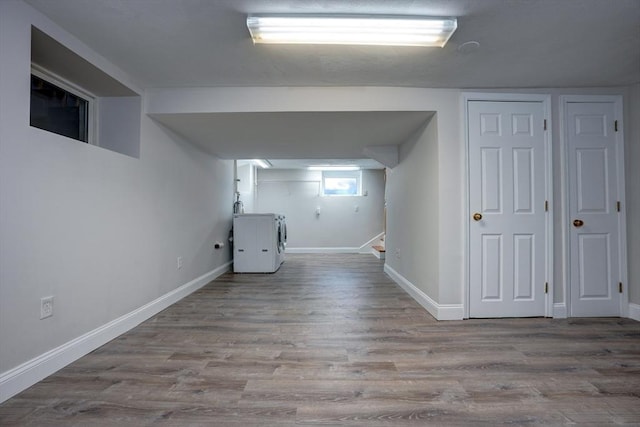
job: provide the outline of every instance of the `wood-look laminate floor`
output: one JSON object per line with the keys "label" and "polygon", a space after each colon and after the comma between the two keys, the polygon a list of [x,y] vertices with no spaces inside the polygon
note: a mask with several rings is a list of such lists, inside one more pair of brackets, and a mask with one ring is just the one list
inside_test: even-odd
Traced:
{"label": "wood-look laminate floor", "polygon": [[42,426],[278,426],[311,425],[335,426],[514,425],[640,425],[640,323],[626,319],[511,319],[438,322],[382,273],[383,263],[371,255],[289,255],[281,269],[273,275],[226,274],[146,322],[0,405],[0,426]]}

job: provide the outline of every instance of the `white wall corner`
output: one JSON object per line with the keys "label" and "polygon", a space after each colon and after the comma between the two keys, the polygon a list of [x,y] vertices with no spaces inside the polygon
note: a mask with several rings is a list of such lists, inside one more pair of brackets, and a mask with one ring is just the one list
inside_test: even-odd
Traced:
{"label": "white wall corner", "polygon": [[0,374],[0,404],[57,371],[126,332],[212,281],[230,269],[233,262],[229,261],[221,266],[177,288],[139,308],[59,346],[16,367]]}
{"label": "white wall corner", "polygon": [[634,320],[639,321],[640,321],[640,304],[629,303],[628,313],[628,317]]}
{"label": "white wall corner", "polygon": [[563,319],[568,317],[567,307],[565,303],[554,303],[553,306],[553,310],[552,317],[555,318]]}
{"label": "white wall corner", "polygon": [[398,165],[399,161],[398,145],[382,145],[380,146],[366,146],[363,150],[363,154],[379,162],[385,166],[389,168],[393,168]]}
{"label": "white wall corner", "polygon": [[384,271],[393,280],[419,304],[424,308],[437,320],[462,320],[464,316],[464,312],[462,304],[439,304],[388,265],[385,262]]}

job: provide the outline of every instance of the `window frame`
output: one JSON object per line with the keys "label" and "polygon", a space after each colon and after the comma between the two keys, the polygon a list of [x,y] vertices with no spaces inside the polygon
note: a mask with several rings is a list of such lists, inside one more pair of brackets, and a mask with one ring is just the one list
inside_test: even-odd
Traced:
{"label": "window frame", "polygon": [[[82,99],[87,102],[87,142],[63,135],[58,134],[49,130],[36,127],[38,129],[68,138],[78,142],[85,143],[90,145],[99,146],[97,135],[98,121],[98,114],[97,110],[98,106],[97,97],[93,94],[64,78],[56,74],[41,66],[32,63],[31,68],[31,74],[69,93]],[[30,106],[30,115],[31,113],[31,104]],[[31,98],[31,91],[29,95]]]}
{"label": "window frame", "polygon": [[[362,170],[339,171],[335,171],[323,170],[321,178],[321,193],[322,197],[357,197],[362,195]],[[356,178],[356,194],[325,194],[325,180],[327,178]]]}

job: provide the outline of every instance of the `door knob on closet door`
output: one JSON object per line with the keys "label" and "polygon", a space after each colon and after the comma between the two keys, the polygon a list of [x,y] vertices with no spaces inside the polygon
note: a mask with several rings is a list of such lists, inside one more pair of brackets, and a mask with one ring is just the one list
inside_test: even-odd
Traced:
{"label": "door knob on closet door", "polygon": [[476,213],[472,214],[474,215],[472,216],[475,221],[480,221],[482,218],[482,214],[476,212]]}
{"label": "door knob on closet door", "polygon": [[583,221],[579,219],[575,219],[573,222],[573,225],[577,228],[582,227],[584,225],[584,221]]}

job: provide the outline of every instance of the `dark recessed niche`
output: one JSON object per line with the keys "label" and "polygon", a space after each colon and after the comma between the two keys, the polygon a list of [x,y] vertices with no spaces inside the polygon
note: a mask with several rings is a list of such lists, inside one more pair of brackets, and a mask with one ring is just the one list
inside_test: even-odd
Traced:
{"label": "dark recessed niche", "polygon": [[[141,99],[139,94],[36,27],[32,27],[31,36],[31,56],[32,68],[43,72],[32,77],[31,110],[30,122],[32,126],[133,157],[139,158],[140,148],[140,133]],[[55,79],[48,79],[46,75],[53,76],[69,85],[59,85]],[[86,124],[82,124],[84,116],[88,119]],[[79,89],[74,91],[70,87]]]}

